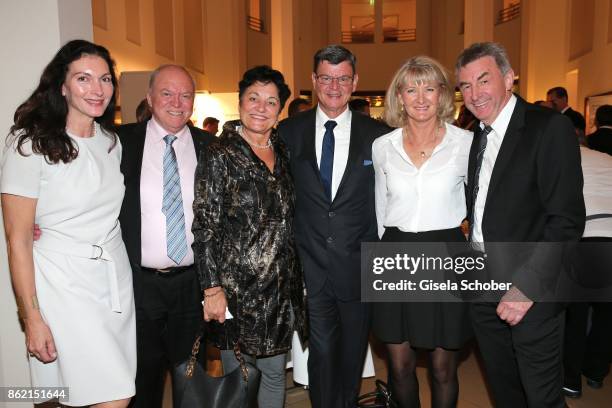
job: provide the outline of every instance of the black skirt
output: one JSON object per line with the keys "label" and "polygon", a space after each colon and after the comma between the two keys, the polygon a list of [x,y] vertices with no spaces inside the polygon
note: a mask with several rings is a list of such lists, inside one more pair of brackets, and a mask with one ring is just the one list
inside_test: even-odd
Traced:
{"label": "black skirt", "polygon": [[[386,343],[401,343],[408,341],[412,347],[428,349],[439,347],[447,349],[460,349],[472,335],[472,330],[469,318],[467,303],[459,302],[393,302],[383,303],[373,303],[373,311],[372,330],[376,337]],[[464,242],[465,238],[459,227],[453,229],[430,231],[415,233],[404,232],[394,227],[388,227],[385,232],[380,242]]]}

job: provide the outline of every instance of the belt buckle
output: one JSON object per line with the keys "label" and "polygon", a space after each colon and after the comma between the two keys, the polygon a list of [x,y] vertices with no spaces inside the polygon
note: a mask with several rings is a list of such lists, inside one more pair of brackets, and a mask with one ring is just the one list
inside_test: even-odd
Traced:
{"label": "belt buckle", "polygon": [[168,273],[169,271],[170,273],[172,268],[168,267],[170,268],[158,269],[156,269],[159,273],[164,274]]}
{"label": "belt buckle", "polygon": [[97,260],[102,259],[103,254],[104,252],[102,247],[94,244],[92,247],[94,250],[95,253],[95,249],[99,250],[99,254],[96,256],[90,257],[90,259]]}

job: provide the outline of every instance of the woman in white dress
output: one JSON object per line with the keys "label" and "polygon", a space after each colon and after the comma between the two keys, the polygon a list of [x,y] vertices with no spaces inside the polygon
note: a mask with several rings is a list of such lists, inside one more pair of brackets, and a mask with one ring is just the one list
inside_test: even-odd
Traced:
{"label": "woman in white dress", "polygon": [[[115,105],[116,80],[113,62],[106,48],[81,40],[74,40],[63,46],[44,70],[37,89],[16,111],[3,160],[0,184],[4,223],[7,237],[10,270],[20,317],[24,324],[32,383],[36,387],[68,387],[69,399],[63,403],[71,406],[126,407],[134,391],[136,360],[134,308],[131,271],[120,231],[118,217],[124,193],[123,177],[120,172],[121,146],[112,130]],[[33,243],[33,223],[39,224],[42,233],[41,238]]]}

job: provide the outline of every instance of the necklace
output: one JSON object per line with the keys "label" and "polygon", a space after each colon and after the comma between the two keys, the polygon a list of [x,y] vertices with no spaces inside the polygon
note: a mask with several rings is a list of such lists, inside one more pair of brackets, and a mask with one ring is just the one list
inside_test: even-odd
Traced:
{"label": "necklace", "polygon": [[[433,153],[433,151],[435,148],[435,144],[437,140],[439,126],[436,126],[433,133],[432,143],[430,144],[434,144],[434,146],[429,153],[425,149],[421,150],[419,150],[419,155],[421,159],[425,159],[430,157]],[[406,135],[408,135],[408,131],[405,131]]]}
{"label": "necklace", "polygon": [[272,147],[272,143],[270,139],[271,138],[268,138],[267,143],[263,145],[258,144],[253,142],[248,139],[243,131],[242,127],[240,127],[238,131],[239,135],[250,145],[253,147],[261,149],[268,149]]}

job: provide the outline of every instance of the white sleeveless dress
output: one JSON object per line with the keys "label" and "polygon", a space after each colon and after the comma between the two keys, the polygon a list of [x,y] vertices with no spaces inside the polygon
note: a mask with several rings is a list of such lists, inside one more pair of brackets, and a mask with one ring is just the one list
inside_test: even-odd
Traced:
{"label": "white sleeveless dress", "polygon": [[[22,156],[15,149],[15,143],[6,149],[3,159],[0,192],[37,199],[35,222],[41,227],[42,237],[34,243],[35,282],[41,313],[53,334],[58,356],[54,362],[45,365],[32,356],[30,363],[32,385],[38,387],[69,387],[69,400],[66,405],[79,406],[132,397],[135,392],[136,356],[135,317],[131,269],[121,234],[118,218],[125,189],[120,169],[121,147],[119,143],[109,152],[111,140],[96,123],[95,135],[90,138],[71,137],[78,145],[78,157],[70,163],[48,164],[43,156],[36,154]],[[24,145],[24,151],[31,152],[31,142]]]}

